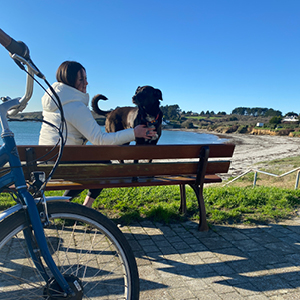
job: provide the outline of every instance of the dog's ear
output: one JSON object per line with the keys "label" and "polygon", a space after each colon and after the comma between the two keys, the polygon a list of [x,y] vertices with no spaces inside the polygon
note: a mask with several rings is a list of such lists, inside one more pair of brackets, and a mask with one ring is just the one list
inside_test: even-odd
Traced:
{"label": "dog's ear", "polygon": [[139,91],[143,88],[139,86],[138,86],[136,90],[135,95],[139,92],[141,92]]}
{"label": "dog's ear", "polygon": [[157,89],[156,88],[154,93],[157,98],[162,101],[163,101],[162,97],[162,93],[161,90]]}
{"label": "dog's ear", "polygon": [[139,95],[143,88],[143,87],[138,86],[136,90],[135,94],[132,98],[133,103],[137,105],[139,104]]}

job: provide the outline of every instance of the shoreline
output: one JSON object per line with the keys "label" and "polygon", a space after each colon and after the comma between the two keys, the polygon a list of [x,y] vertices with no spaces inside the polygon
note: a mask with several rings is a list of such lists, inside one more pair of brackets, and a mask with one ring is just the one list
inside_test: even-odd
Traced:
{"label": "shoreline", "polygon": [[[191,131],[199,133],[212,134],[217,136],[222,139],[227,139],[226,143],[231,143],[236,145],[229,169],[228,175],[235,177],[254,167],[255,164],[288,157],[300,156],[300,139],[296,137],[282,136],[260,135],[239,134],[237,133],[227,134],[204,130],[190,129],[186,129],[183,131]],[[179,129],[183,132],[182,128]]]}

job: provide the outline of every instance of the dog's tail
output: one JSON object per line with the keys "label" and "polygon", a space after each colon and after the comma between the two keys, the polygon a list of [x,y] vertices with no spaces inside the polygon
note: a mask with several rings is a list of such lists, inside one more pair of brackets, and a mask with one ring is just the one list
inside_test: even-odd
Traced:
{"label": "dog's tail", "polygon": [[98,94],[94,96],[91,102],[91,104],[93,111],[99,115],[107,116],[106,115],[111,111],[104,111],[99,108],[98,103],[99,100],[107,100],[109,99],[105,96],[101,94]]}

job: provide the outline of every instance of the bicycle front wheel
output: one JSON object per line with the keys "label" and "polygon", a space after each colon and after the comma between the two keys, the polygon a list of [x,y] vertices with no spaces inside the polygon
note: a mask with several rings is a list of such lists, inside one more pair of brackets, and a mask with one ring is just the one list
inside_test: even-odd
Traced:
{"label": "bicycle front wheel", "polygon": [[[127,240],[114,223],[97,211],[90,209],[74,203],[57,202],[48,204],[48,210],[50,225],[44,229],[50,251],[54,260],[62,274],[67,278],[77,278],[83,291],[82,299],[128,299],[132,300],[139,299],[139,280],[136,262]],[[23,234],[23,230],[28,227],[24,211],[20,210],[2,221],[0,225],[0,299],[54,299],[54,295],[58,295],[57,285],[53,282],[47,285],[31,260]],[[50,272],[46,266],[47,273],[51,276]]]}

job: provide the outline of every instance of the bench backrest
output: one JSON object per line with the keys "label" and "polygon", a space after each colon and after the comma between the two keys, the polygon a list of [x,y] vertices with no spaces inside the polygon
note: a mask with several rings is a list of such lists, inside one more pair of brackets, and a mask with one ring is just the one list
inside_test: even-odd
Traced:
{"label": "bench backrest", "polygon": [[[105,145],[101,146],[90,145],[76,146],[65,146],[60,165],[57,169],[52,178],[58,178],[66,180],[72,180],[79,177],[84,178],[100,178],[111,177],[144,176],[177,175],[185,175],[196,174],[199,167],[199,159],[204,149],[209,149],[208,158],[213,159],[222,159],[217,161],[209,160],[206,170],[206,174],[227,173],[229,168],[230,161],[227,159],[232,157],[235,145],[231,144],[220,144],[198,145],[175,145],[137,146],[133,145],[125,146],[109,146]],[[60,148],[56,147],[53,151],[53,146],[27,146],[18,146],[19,155],[22,162],[27,162],[27,166],[37,169],[32,161],[36,160],[38,164],[37,170],[43,170],[48,174],[52,168],[51,164],[40,164],[40,162],[49,161],[54,161]],[[134,159],[142,160],[151,159],[155,160],[151,164],[143,162],[138,164],[128,163],[125,165],[118,162],[110,164],[99,163],[104,160],[110,160],[114,161],[123,160],[136,160]],[[29,177],[28,171],[26,177]]]}

